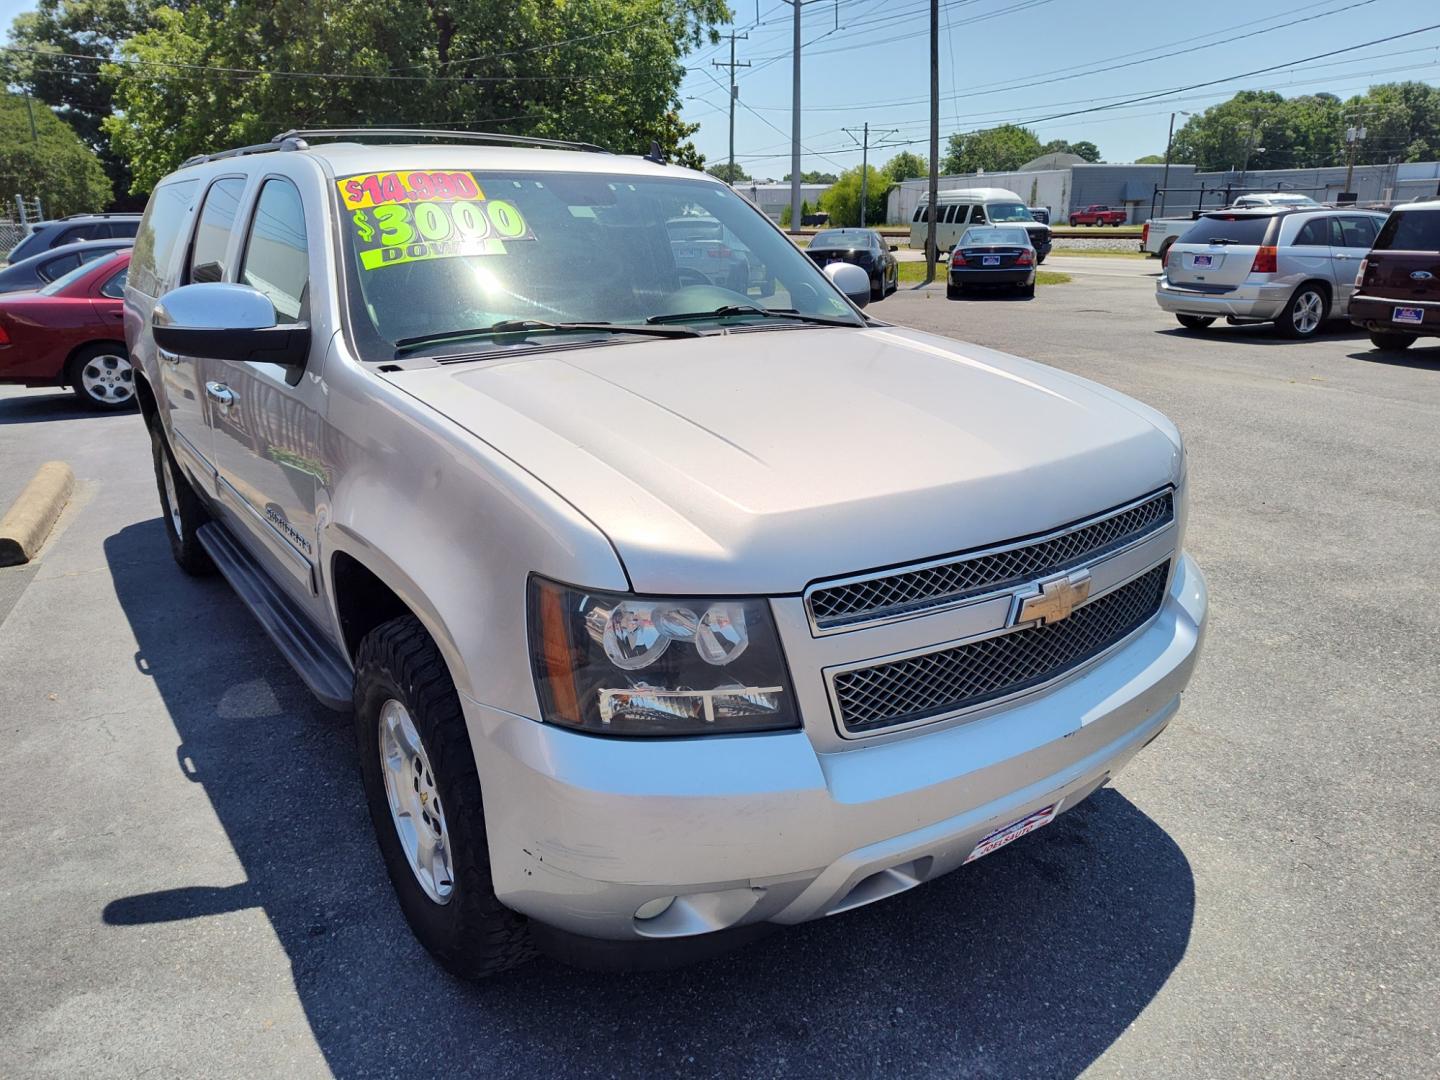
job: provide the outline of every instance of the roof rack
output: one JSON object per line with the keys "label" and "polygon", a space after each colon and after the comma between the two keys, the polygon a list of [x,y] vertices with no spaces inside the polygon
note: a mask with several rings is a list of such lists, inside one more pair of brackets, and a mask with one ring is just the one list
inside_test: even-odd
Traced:
{"label": "roof rack", "polygon": [[350,127],[327,129],[293,129],[275,136],[272,142],[278,143],[287,140],[296,140],[303,143],[310,139],[325,138],[360,140],[367,138],[392,138],[433,139],[447,141],[461,141],[560,149],[597,153],[611,153],[605,147],[585,142],[493,133],[438,129],[392,127]]}
{"label": "roof rack", "polygon": [[180,167],[183,168],[211,161],[268,152],[301,150],[309,148],[304,139],[290,137],[290,132],[283,135],[277,136],[269,142],[238,147],[212,153],[195,155],[182,162]]}
{"label": "roof rack", "polygon": [[140,212],[130,212],[123,211],[119,212],[103,212],[81,213],[67,215],[57,220],[70,220],[84,218],[138,217]]}

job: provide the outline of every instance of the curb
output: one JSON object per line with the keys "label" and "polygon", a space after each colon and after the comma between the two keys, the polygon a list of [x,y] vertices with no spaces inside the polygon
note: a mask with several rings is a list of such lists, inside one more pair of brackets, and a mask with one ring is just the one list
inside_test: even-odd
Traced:
{"label": "curb", "polygon": [[0,520],[0,567],[24,564],[32,559],[41,547],[73,492],[74,478],[72,470],[65,462],[52,461],[41,465],[32,479]]}

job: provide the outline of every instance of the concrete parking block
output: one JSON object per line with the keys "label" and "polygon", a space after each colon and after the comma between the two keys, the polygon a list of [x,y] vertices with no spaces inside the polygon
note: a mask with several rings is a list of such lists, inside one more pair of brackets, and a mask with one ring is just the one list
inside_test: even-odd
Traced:
{"label": "concrete parking block", "polygon": [[12,566],[29,562],[41,548],[74,490],[74,475],[69,465],[62,461],[50,461],[42,465],[0,521],[0,566]]}

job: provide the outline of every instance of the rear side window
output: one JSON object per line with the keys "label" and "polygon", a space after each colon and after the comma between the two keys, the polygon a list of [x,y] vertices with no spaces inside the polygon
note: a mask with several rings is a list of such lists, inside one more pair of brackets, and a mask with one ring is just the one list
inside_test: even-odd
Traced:
{"label": "rear side window", "polygon": [[52,281],[62,276],[80,265],[82,260],[78,254],[70,253],[44,263],[37,268],[39,276],[46,281]]}
{"label": "rear side window", "polygon": [[1332,244],[1340,247],[1369,249],[1374,243],[1377,231],[1376,224],[1372,218],[1357,216],[1345,216],[1332,219],[1331,240]]}
{"label": "rear side window", "polygon": [[132,219],[115,221],[109,223],[109,236],[116,238],[133,238],[137,233],[139,221]]}
{"label": "rear side window", "polygon": [[1392,212],[1382,229],[1374,246],[1378,249],[1409,251],[1440,252],[1440,210],[1398,210]]}
{"label": "rear side window", "polygon": [[163,288],[189,207],[199,183],[196,178],[161,185],[153,192],[137,232],[130,271],[129,284],[151,297],[158,297]]}
{"label": "rear side window", "polygon": [[[1180,238],[1180,242],[1190,244],[1216,242],[1255,245],[1264,244],[1271,223],[1277,219],[1270,216],[1253,216],[1225,215],[1199,218]],[[1323,239],[1320,243],[1329,243]]]}
{"label": "rear side window", "polygon": [[928,209],[928,204],[923,204],[916,207],[912,222],[919,222],[923,220],[928,220],[926,217],[926,212]]}
{"label": "rear side window", "polygon": [[245,179],[236,177],[217,180],[210,187],[205,196],[187,267],[185,280],[189,282],[217,282],[223,280],[225,275],[224,257],[233,231],[241,196],[245,186]]}
{"label": "rear side window", "polygon": [[1314,218],[1304,223],[1294,241],[1294,246],[1313,246],[1324,247],[1330,244],[1330,219],[1322,218]]}
{"label": "rear side window", "polygon": [[123,298],[128,268],[113,275],[104,283],[99,291],[104,296],[108,298],[119,299]]}
{"label": "rear side window", "polygon": [[269,297],[274,305],[279,323],[295,322],[303,317],[308,281],[308,246],[303,207],[298,190],[288,181],[276,178],[266,181],[259,197],[247,240],[239,280]]}

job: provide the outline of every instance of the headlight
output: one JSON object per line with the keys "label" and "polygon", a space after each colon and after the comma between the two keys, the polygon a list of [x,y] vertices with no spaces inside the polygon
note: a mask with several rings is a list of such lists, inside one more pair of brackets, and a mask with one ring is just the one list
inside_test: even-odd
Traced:
{"label": "headlight", "polygon": [[543,720],[593,733],[638,736],[671,736],[762,731],[799,727],[793,695],[767,602],[756,599],[643,597],[570,588],[538,577],[530,578],[529,627],[532,660]]}

